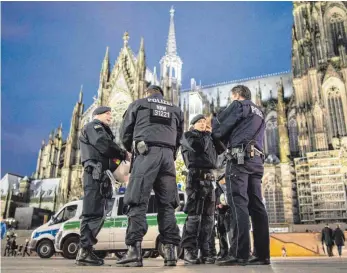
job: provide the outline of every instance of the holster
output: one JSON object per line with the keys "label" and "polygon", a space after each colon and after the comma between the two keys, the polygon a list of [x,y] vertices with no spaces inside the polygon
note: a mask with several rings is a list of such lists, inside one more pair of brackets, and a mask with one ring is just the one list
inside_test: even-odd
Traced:
{"label": "holster", "polygon": [[100,182],[102,178],[103,171],[102,167],[102,163],[100,162],[87,161],[84,167],[89,173],[88,169],[91,167],[92,168],[92,172],[91,172],[93,180],[99,181]]}
{"label": "holster", "polygon": [[106,199],[112,199],[113,193],[112,183],[111,182],[108,176],[104,173],[102,177],[102,179],[100,185],[100,194]]}
{"label": "holster", "polygon": [[230,149],[227,149],[226,156],[226,157],[228,161],[232,160],[236,161],[236,164],[244,164],[244,159],[246,155],[244,145],[240,145],[239,147],[234,147]]}

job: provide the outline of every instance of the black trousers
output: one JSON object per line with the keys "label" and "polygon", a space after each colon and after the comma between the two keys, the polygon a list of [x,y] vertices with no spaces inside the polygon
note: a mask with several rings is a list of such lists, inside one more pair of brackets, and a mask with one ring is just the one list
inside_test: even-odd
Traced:
{"label": "black trousers", "polygon": [[179,245],[180,241],[180,233],[175,216],[175,210],[179,204],[179,199],[176,181],[176,174],[173,151],[169,148],[157,147],[150,147],[148,153],[149,154],[136,156],[127,189],[124,199],[124,203],[129,206],[128,213],[128,224],[125,241],[126,245],[132,245],[138,242],[142,242],[143,238],[147,232],[148,226],[146,219],[146,214],[152,189],[154,190],[158,208],[158,221],[160,237],[160,241],[164,244],[168,244]]}
{"label": "black trousers", "polygon": [[230,221],[228,213],[219,213],[217,217],[217,227],[219,235],[219,241],[220,251],[218,254],[218,255],[223,257],[227,255],[229,246],[228,243],[228,239],[227,234],[230,229]]}
{"label": "black trousers", "polygon": [[187,203],[185,207],[185,211],[188,215],[183,230],[181,245],[181,247],[191,250],[195,250],[199,247],[202,251],[203,256],[207,256],[209,253],[209,249],[210,239],[214,224],[215,198],[215,192],[211,181],[205,181],[200,179],[201,175],[196,173],[195,171],[190,170],[188,177],[186,191],[188,198]]}
{"label": "black trousers", "polygon": [[83,183],[84,181],[84,192],[83,205],[82,218],[80,230],[80,248],[90,248],[97,243],[97,236],[103,226],[104,220],[105,209],[106,201],[103,197],[100,192],[100,185],[98,181],[94,181],[91,174],[84,170]]}
{"label": "black trousers", "polygon": [[251,216],[253,229],[254,245],[255,251],[259,258],[265,259],[270,257],[269,244],[269,231],[268,216],[264,205],[262,201],[261,186],[261,181],[264,171],[263,160],[257,156],[252,159],[245,159],[244,165],[235,165],[232,161],[228,161],[226,168],[227,197],[230,208],[230,219],[232,234],[231,245],[229,250],[229,254],[240,259],[249,259],[250,249],[249,216]]}

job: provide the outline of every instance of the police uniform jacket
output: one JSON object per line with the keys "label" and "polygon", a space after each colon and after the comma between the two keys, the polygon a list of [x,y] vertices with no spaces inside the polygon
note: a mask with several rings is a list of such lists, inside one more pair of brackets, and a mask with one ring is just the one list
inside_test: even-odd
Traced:
{"label": "police uniform jacket", "polygon": [[248,145],[250,141],[254,139],[256,148],[261,151],[263,150],[263,143],[265,123],[264,120],[264,113],[252,101],[248,100],[239,101],[235,100],[212,121],[212,130],[214,137],[221,140],[228,148],[237,147],[241,145]]}
{"label": "police uniform jacket", "polygon": [[181,150],[182,154],[185,164],[188,169],[194,168],[201,169],[217,169],[217,152],[215,142],[211,135],[208,131],[204,132],[196,130],[192,130],[184,133],[182,140],[182,145]]}
{"label": "police uniform jacket", "polygon": [[132,141],[144,141],[148,144],[157,144],[172,148],[175,152],[180,145],[180,140],[182,136],[183,132],[184,121],[183,114],[180,108],[165,100],[161,94],[154,94],[146,98],[139,99],[130,104],[123,117],[123,122],[120,133],[120,137],[125,148],[129,153],[132,149]]}
{"label": "police uniform jacket", "polygon": [[114,137],[110,128],[97,119],[95,119],[88,123],[83,127],[80,138],[81,158],[82,165],[89,160],[101,162],[105,170],[110,168],[110,159],[116,158],[121,160],[125,160],[126,156],[126,152],[122,149],[113,141]]}

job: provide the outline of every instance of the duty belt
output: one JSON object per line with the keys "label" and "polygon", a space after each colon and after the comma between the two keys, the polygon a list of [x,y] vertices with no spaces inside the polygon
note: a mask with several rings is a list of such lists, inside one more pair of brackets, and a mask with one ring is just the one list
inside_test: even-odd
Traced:
{"label": "duty belt", "polygon": [[263,158],[263,160],[265,156],[264,153],[259,150],[252,145],[251,146],[249,149],[245,149],[244,145],[239,145],[241,146],[230,148],[232,149],[227,149],[227,151],[226,156],[228,160],[233,160],[231,159],[237,160],[237,164],[244,164],[244,158],[253,158],[254,156],[258,156]]}
{"label": "duty belt", "polygon": [[168,148],[173,150],[176,149],[172,146],[168,144],[162,143],[149,142],[141,141],[134,141],[133,144],[133,149],[135,150],[136,154],[146,155],[148,152],[148,148],[151,147],[157,147]]}

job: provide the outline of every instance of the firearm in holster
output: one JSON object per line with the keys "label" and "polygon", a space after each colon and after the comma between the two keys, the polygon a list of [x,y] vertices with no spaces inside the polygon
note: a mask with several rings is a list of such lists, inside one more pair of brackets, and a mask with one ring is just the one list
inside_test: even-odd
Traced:
{"label": "firearm in holster", "polygon": [[108,169],[106,172],[103,171],[102,164],[103,163],[99,162],[88,161],[84,167],[86,168],[88,167],[92,167],[92,178],[100,183],[100,193],[104,198],[108,199],[112,198],[113,192],[112,185],[107,173],[107,171],[110,172]]}
{"label": "firearm in holster", "polygon": [[227,161],[234,160],[232,159],[237,160],[237,164],[244,164],[245,152],[243,145],[242,145],[239,147],[233,148],[229,149],[229,148],[226,150],[225,157]]}
{"label": "firearm in holster", "polygon": [[91,168],[92,166],[92,176],[93,180],[101,181],[103,177],[102,178],[103,174],[102,163],[100,162],[87,161],[84,167],[86,168],[90,166]]}

